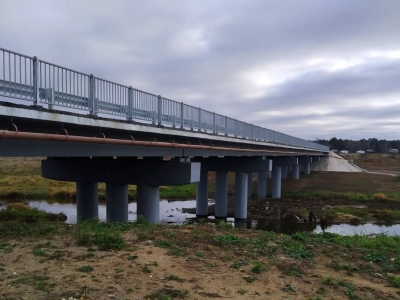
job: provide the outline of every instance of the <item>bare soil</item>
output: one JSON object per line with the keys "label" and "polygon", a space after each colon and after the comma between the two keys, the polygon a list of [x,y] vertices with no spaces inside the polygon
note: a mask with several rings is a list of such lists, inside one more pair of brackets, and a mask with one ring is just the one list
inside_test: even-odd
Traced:
{"label": "bare soil", "polygon": [[[400,299],[398,293],[399,289],[389,286],[388,276],[379,272],[375,263],[365,262],[359,254],[351,249],[343,249],[339,246],[305,245],[316,255],[311,259],[296,259],[282,251],[285,238],[269,243],[270,255],[254,257],[254,253],[234,245],[225,249],[215,245],[215,236],[221,234],[210,223],[198,226],[175,227],[165,226],[159,231],[149,232],[147,237],[131,232],[124,233],[124,238],[130,246],[130,250],[110,251],[99,251],[92,248],[77,246],[74,237],[66,235],[57,235],[47,238],[0,238],[0,299],[28,299],[32,300],[55,299],[197,299],[219,298],[224,299],[354,299],[376,300],[381,299]],[[168,236],[177,243],[185,246],[185,256],[176,256],[168,249],[156,247],[157,242]],[[263,237],[259,232],[244,230],[236,230],[234,234],[246,238]],[[328,266],[333,263],[356,266],[358,271],[335,270]],[[255,261],[265,267],[259,274],[251,271]],[[236,268],[232,267],[236,261],[244,264]],[[346,282],[355,287],[351,290],[346,287]],[[196,234],[204,236],[199,240],[195,239]]]}

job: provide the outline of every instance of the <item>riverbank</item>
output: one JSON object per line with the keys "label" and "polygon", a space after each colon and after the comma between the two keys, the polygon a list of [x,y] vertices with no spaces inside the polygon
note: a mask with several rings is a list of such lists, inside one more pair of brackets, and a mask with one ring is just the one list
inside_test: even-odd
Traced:
{"label": "riverbank", "polygon": [[400,299],[400,238],[381,235],[375,237],[361,236],[341,236],[333,234],[316,234],[298,233],[289,236],[260,231],[235,229],[225,223],[214,224],[198,224],[183,226],[153,225],[146,224],[142,219],[134,223],[112,224],[89,222],[76,225],[68,225],[40,220],[29,223],[14,221],[0,221],[0,228],[0,297],[4,299],[111,299],[207,299],[212,298],[253,299],[305,299],[310,300],[333,299]]}

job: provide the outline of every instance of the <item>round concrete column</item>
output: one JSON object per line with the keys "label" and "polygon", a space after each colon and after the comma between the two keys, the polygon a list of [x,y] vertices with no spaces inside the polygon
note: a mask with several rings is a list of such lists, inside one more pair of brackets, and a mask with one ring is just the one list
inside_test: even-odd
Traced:
{"label": "round concrete column", "polygon": [[76,186],[77,218],[77,222],[83,221],[95,218],[98,218],[98,182],[76,182]]}
{"label": "round concrete column", "polygon": [[282,166],[281,169],[281,179],[287,179],[287,175],[288,171],[286,170],[288,170],[287,166]]}
{"label": "round concrete column", "polygon": [[272,198],[281,198],[281,167],[279,166],[273,166],[272,173]]}
{"label": "round concrete column", "polygon": [[248,174],[248,183],[247,192],[247,196],[250,197],[252,196],[252,192],[253,180],[252,181],[253,174],[254,173],[250,172],[246,174]]}
{"label": "round concrete column", "polygon": [[304,174],[310,174],[310,166],[311,164],[310,163],[306,163],[304,166]]}
{"label": "round concrete column", "polygon": [[237,219],[247,219],[247,196],[248,178],[248,174],[246,173],[240,172],[236,172],[235,175],[235,200],[234,217]]}
{"label": "round concrete column", "polygon": [[160,221],[160,212],[159,191],[159,187],[153,187],[142,185],[137,185],[137,216],[141,215],[150,223],[156,223]]}
{"label": "round concrete column", "polygon": [[106,210],[107,222],[128,222],[128,184],[120,184],[106,183]]}
{"label": "round concrete column", "polygon": [[216,180],[215,201],[215,217],[223,218],[227,217],[227,172],[216,172]]}
{"label": "round concrete column", "polygon": [[264,172],[258,172],[258,186],[257,190],[258,194],[258,197],[266,197],[267,187],[267,173],[266,171]]}
{"label": "round concrete column", "polygon": [[200,174],[200,182],[197,183],[196,192],[196,215],[199,216],[207,216],[208,214],[208,171],[201,171]]}
{"label": "round concrete column", "polygon": [[299,165],[297,164],[298,165],[293,165],[292,168],[292,173],[291,175],[292,179],[299,179]]}

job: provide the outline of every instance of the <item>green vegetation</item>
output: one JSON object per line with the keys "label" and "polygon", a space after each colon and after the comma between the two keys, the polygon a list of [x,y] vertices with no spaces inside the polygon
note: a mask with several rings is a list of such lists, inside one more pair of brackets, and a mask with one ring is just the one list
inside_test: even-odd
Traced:
{"label": "green vegetation", "polygon": [[89,266],[90,265],[84,265],[86,266],[82,266],[78,268],[78,271],[81,272],[92,272],[94,270],[93,267]]}

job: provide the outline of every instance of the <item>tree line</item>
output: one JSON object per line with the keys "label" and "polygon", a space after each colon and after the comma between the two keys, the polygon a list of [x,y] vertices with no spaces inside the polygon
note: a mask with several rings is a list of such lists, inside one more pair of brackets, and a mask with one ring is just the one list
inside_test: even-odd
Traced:
{"label": "tree line", "polygon": [[400,140],[379,140],[376,138],[363,139],[359,140],[338,139],[334,137],[329,140],[322,139],[318,139],[314,142],[330,147],[330,150],[336,149],[340,151],[343,150],[347,150],[350,152],[354,152],[358,150],[365,150],[370,149],[378,153],[387,153],[391,149],[399,149],[400,144]]}

